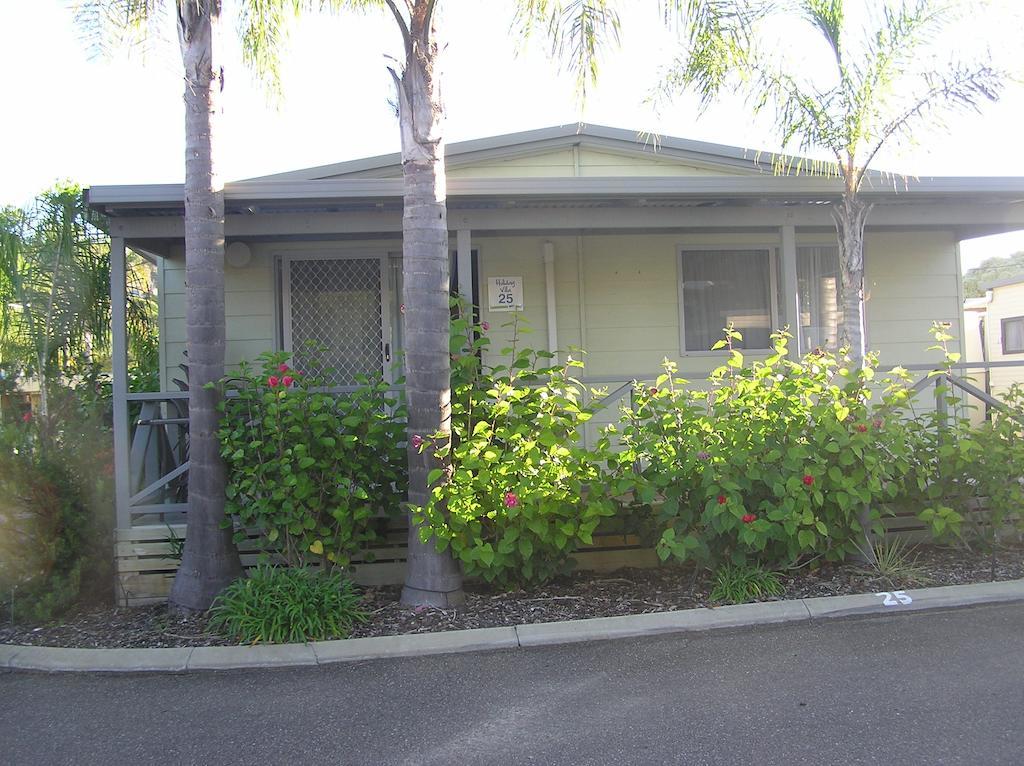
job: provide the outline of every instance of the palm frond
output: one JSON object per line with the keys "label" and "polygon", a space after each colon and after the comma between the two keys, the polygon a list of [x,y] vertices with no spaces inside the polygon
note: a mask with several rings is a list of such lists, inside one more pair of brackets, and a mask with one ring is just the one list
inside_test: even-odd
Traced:
{"label": "palm frond", "polygon": [[108,57],[116,50],[138,51],[145,54],[151,45],[163,38],[162,30],[170,0],[77,0],[73,8],[73,13],[75,24],[92,57]]}
{"label": "palm frond", "polygon": [[860,171],[861,177],[882,147],[926,122],[932,131],[948,128],[947,120],[953,114],[968,112],[980,112],[981,104],[986,101],[993,102],[999,100],[1010,74],[989,64],[969,65],[954,62],[946,72],[925,72],[920,75],[921,85],[910,99],[908,105],[883,125],[867,148]]}
{"label": "palm frond", "polygon": [[586,99],[588,87],[597,83],[601,57],[608,48],[619,44],[620,26],[619,14],[610,0],[519,0],[513,22],[526,40],[542,27],[547,35],[552,56],[571,73],[575,75],[577,93],[581,103]]}
{"label": "palm frond", "polygon": [[831,48],[837,63],[842,66],[843,54],[841,42],[844,17],[844,5],[843,0],[801,0],[799,11],[809,22],[821,32]]}

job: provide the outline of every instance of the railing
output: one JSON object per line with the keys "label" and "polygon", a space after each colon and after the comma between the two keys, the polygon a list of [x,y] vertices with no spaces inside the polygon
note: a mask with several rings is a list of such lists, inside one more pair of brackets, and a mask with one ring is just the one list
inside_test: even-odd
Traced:
{"label": "railing", "polygon": [[[188,447],[188,391],[128,394],[120,405],[128,410],[127,472],[119,477],[117,512],[118,529],[140,524],[180,522],[187,509]],[[944,387],[949,386],[983,403],[986,419],[996,409],[1024,423],[1024,416],[960,375],[936,371],[932,365],[904,365],[906,371],[927,373],[913,387],[918,393],[935,386],[935,406],[940,413],[947,413],[948,397]],[[589,387],[618,385],[591,402],[596,413],[605,412],[626,398],[631,408],[637,383],[656,380],[660,373],[630,376],[585,376],[580,381]],[[985,370],[987,387],[989,371],[996,368],[1024,367],[1024,361],[961,363],[952,366],[956,370]],[[590,442],[599,423],[590,422],[584,428],[584,441]],[[353,391],[356,387],[346,386],[329,389],[331,393],[343,394]]]}
{"label": "railing", "polygon": [[123,405],[129,411],[128,475],[117,477],[119,485],[117,515],[119,528],[147,522],[165,523],[178,519],[187,510],[188,434],[188,391],[151,393],[128,393]]}

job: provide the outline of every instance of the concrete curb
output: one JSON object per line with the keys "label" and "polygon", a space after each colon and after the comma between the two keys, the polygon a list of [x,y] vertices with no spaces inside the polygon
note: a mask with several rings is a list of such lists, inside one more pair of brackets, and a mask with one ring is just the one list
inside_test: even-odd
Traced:
{"label": "concrete curb", "polygon": [[672,633],[703,631],[787,622],[947,608],[1024,600],[1024,580],[1009,581],[856,595],[758,603],[614,617],[469,630],[306,643],[302,644],[154,649],[81,649],[0,644],[0,671],[143,672],[177,673],[196,670],[313,666],[342,662],[490,650],[501,650]]}

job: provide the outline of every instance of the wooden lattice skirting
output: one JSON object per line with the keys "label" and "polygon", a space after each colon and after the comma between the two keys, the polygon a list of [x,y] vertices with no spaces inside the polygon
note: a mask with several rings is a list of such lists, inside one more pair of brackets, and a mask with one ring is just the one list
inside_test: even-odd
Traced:
{"label": "wooden lattice skirting", "polygon": [[[116,564],[116,595],[121,605],[142,605],[166,600],[179,562],[173,555],[174,540],[184,540],[185,525],[151,524],[116,530],[115,552]],[[611,571],[626,567],[654,567],[660,564],[653,549],[642,546],[637,537],[621,534],[594,535],[594,545],[583,548],[575,555],[579,569],[595,571]],[[404,578],[406,530],[394,529],[388,534],[385,542],[372,549],[373,561],[357,560],[352,578],[360,584],[369,586],[402,584]],[[912,514],[906,513],[885,518],[888,531],[915,542],[929,539],[929,534]],[[258,547],[255,539],[249,539],[239,545],[243,567],[249,568],[256,565]]]}

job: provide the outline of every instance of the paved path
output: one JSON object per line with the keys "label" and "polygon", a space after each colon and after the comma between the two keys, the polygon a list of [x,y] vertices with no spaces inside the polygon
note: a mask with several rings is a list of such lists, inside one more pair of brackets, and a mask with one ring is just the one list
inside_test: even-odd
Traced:
{"label": "paved path", "polygon": [[170,675],[98,676],[6,673],[0,676],[0,764],[467,764],[758,764],[1024,764],[1024,604],[761,628],[676,637],[670,636],[525,650],[345,664],[328,667]]}

